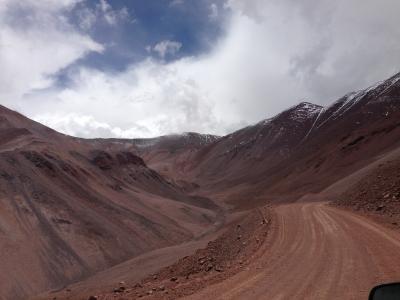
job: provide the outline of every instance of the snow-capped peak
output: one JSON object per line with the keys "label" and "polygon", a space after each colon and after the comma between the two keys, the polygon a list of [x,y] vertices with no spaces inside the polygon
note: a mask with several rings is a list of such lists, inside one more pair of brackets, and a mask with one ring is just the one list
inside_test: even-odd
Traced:
{"label": "snow-capped peak", "polygon": [[307,119],[314,116],[316,114],[320,112],[323,108],[322,106],[307,102],[302,102],[288,109],[286,112],[289,112],[289,118],[293,120],[302,120]]}
{"label": "snow-capped peak", "polygon": [[139,148],[143,149],[152,148],[152,147],[166,143],[170,144],[172,143],[176,145],[186,145],[203,146],[211,143],[217,140],[219,136],[208,134],[202,134],[191,132],[185,132],[183,133],[166,135],[154,138],[136,139],[133,140],[135,145]]}
{"label": "snow-capped peak", "polygon": [[291,120],[304,120],[314,116],[316,114],[320,113],[323,108],[322,106],[308,102],[301,102],[286,110],[274,117],[266,119],[258,123],[258,125],[267,125],[271,123],[273,121],[283,116],[288,115]]}

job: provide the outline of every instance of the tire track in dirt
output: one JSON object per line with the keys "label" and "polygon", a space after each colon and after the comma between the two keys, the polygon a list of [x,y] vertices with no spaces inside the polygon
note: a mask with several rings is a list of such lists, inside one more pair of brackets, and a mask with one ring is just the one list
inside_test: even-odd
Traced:
{"label": "tire track in dirt", "polygon": [[301,203],[281,205],[276,208],[270,235],[248,268],[223,282],[210,286],[187,299],[300,299],[367,299],[369,290],[375,285],[380,283],[400,280],[400,233],[392,231],[368,219],[349,212],[332,207],[325,203]]}

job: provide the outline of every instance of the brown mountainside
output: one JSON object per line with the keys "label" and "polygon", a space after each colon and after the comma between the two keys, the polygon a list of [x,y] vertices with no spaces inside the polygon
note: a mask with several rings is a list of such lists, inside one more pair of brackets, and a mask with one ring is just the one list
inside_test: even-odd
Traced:
{"label": "brown mountainside", "polygon": [[2,272],[0,276],[0,299],[23,299],[46,290],[59,288],[131,259],[149,251],[199,238],[221,226],[230,206],[236,209],[251,208],[267,203],[313,200],[321,195],[340,204],[368,211],[376,211],[379,202],[378,212],[397,211],[397,168],[400,148],[400,73],[368,89],[346,95],[329,106],[325,107],[303,102],[276,116],[223,137],[190,133],[147,139],[102,139],[86,140],[63,135],[4,107],[0,107],[0,243]]}

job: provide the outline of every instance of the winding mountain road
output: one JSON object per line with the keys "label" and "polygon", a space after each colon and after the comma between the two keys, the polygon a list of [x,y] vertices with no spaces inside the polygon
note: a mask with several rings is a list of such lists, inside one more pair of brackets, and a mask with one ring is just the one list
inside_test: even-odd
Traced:
{"label": "winding mountain road", "polygon": [[368,219],[346,211],[332,207],[325,203],[295,203],[276,207],[270,235],[258,253],[252,258],[252,262],[241,272],[221,283],[210,286],[186,299],[269,299],[273,300],[300,299],[367,299],[369,291],[374,285],[385,282],[400,281],[400,234],[375,223]]}

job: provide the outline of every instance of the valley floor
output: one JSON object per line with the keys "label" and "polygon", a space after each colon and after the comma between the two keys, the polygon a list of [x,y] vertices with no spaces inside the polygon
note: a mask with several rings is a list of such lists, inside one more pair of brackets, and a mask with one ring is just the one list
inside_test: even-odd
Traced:
{"label": "valley floor", "polygon": [[[334,207],[325,202],[306,202],[280,205],[273,208],[265,229],[260,229],[265,220],[263,216],[253,223],[243,222],[237,227],[233,225],[227,240],[218,239],[226,244],[222,246],[239,253],[227,263],[231,267],[226,267],[226,261],[213,260],[225,266],[218,271],[202,272],[186,262],[194,262],[210,256],[210,251],[198,252],[161,271],[153,278],[142,281],[139,285],[128,287],[120,293],[111,292],[98,296],[98,299],[168,299],[184,298],[194,300],[215,299],[367,299],[369,291],[374,285],[386,282],[400,281],[400,233],[383,226],[370,219],[349,211]],[[248,252],[247,260],[243,258],[248,246],[254,244],[261,243]],[[225,251],[216,243],[217,252]],[[170,279],[178,273],[176,282]],[[181,275],[189,270],[190,276]],[[240,250],[237,245],[246,245]],[[238,244],[235,239],[241,239]]]}

